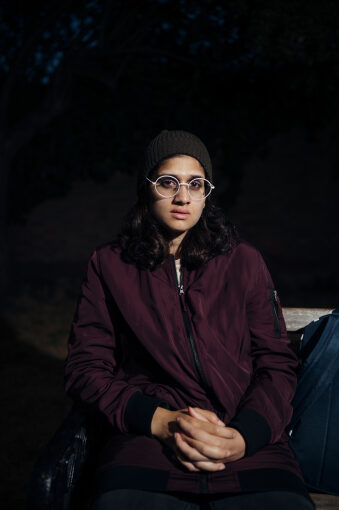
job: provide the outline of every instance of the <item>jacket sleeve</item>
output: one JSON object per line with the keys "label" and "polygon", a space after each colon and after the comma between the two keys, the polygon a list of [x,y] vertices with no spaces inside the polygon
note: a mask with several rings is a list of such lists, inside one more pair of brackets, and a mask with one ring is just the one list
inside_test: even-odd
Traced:
{"label": "jacket sleeve", "polygon": [[296,387],[296,370],[298,362],[287,335],[279,299],[276,292],[270,275],[260,254],[258,252],[257,272],[249,291],[246,305],[248,326],[251,338],[251,354],[253,362],[253,374],[251,383],[242,398],[235,417],[227,425],[236,429],[243,435],[246,443],[246,456],[251,455],[267,444],[277,442],[281,437],[292,416],[293,409],[291,403]]}
{"label": "jacket sleeve", "polygon": [[114,330],[114,326],[108,309],[104,286],[98,267],[98,253],[94,252],[89,262],[86,276],[83,281],[75,315],[72,323],[68,346],[68,356],[65,363],[65,390],[72,398],[100,411],[105,415],[114,429],[123,433],[136,432],[153,437],[151,433],[151,423],[154,412],[158,406],[168,408],[168,403],[161,399],[148,396],[143,394],[141,389],[125,380],[115,378],[117,368],[119,347]]}

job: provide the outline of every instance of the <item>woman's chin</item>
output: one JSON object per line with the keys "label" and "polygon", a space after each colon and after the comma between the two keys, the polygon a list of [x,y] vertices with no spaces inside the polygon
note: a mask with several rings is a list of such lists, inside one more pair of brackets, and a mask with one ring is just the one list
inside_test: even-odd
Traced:
{"label": "woman's chin", "polygon": [[171,239],[174,237],[177,237],[181,235],[186,233],[190,229],[188,228],[183,228],[183,225],[177,225],[172,223],[168,224],[166,223],[162,223],[161,226],[163,230],[163,234],[164,234],[166,238]]}

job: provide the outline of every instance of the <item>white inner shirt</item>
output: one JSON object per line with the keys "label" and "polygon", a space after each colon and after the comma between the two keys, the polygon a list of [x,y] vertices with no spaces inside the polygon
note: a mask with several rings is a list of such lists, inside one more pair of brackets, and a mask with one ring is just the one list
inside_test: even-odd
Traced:
{"label": "white inner shirt", "polygon": [[175,259],[175,263],[177,275],[178,281],[180,286],[181,282],[181,277],[180,270],[181,266],[180,259]]}

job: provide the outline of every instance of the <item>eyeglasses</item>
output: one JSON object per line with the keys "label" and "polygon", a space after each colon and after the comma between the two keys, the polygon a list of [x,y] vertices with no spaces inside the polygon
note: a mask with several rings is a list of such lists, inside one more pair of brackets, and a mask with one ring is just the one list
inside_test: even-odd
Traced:
{"label": "eyeglasses", "polygon": [[154,181],[150,180],[147,176],[146,178],[149,182],[153,184],[156,192],[161,196],[166,198],[170,198],[176,195],[179,191],[181,186],[187,186],[189,195],[192,200],[201,200],[206,198],[212,191],[215,187],[208,180],[204,178],[193,178],[190,182],[186,183],[180,183],[178,179],[171,175],[161,175]]}

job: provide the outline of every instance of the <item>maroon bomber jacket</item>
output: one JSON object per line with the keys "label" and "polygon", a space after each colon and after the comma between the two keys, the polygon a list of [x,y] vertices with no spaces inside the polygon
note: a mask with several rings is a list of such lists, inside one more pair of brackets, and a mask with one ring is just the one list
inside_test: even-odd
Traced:
{"label": "maroon bomber jacket", "polygon": [[[295,392],[297,359],[290,346],[278,297],[266,266],[259,252],[249,244],[241,242],[229,253],[216,256],[196,270],[182,269],[183,285],[178,287],[174,257],[170,257],[155,270],[140,269],[121,260],[120,249],[109,243],[93,252],[82,287],[69,339],[69,352],[65,369],[66,391],[74,398],[94,408],[107,417],[112,433],[102,453],[97,482],[98,492],[118,488],[137,488],[146,490],[221,493],[279,489],[306,492],[298,465],[289,447],[285,429],[292,416],[291,401]],[[189,405],[214,411],[228,425],[237,429],[246,440],[245,458],[227,464],[224,470],[216,472],[189,472],[176,458],[171,450],[151,434],[151,422],[154,411],[159,406],[173,410],[185,408]]]}

